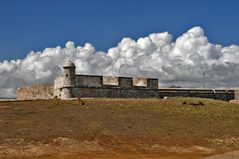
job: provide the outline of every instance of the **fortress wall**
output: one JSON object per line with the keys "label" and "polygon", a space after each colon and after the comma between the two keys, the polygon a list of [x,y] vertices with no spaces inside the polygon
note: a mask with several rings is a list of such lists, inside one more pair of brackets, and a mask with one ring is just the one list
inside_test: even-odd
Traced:
{"label": "fortress wall", "polygon": [[104,87],[106,88],[94,87],[88,87],[90,88],[84,87],[80,87],[82,88],[75,88],[75,93],[76,97],[87,98],[156,98],[158,97],[158,93],[157,90],[143,89],[122,88]]}
{"label": "fortress wall", "polygon": [[207,98],[221,100],[228,101],[234,99],[234,90],[222,90],[202,89],[150,89],[142,87],[127,88],[113,87],[80,87],[74,89],[74,93],[76,97],[87,98],[153,98],[174,97],[192,97]]}
{"label": "fortress wall", "polygon": [[38,86],[32,86],[22,87],[17,90],[17,99],[22,100],[27,100],[44,99],[49,99],[53,98],[54,93],[54,89],[53,86],[45,85],[42,85]]}
{"label": "fortress wall", "polygon": [[132,89],[133,88],[108,87],[102,88],[104,87],[80,87],[74,89],[74,93],[76,97],[87,98],[162,98],[166,96],[167,97],[192,97],[207,98],[221,100],[228,101],[234,99],[234,90],[226,90],[198,89],[151,89],[140,87],[136,88],[136,87]]}
{"label": "fortress wall", "polygon": [[158,89],[158,79],[148,79],[147,82],[147,86],[151,89]]}
{"label": "fortress wall", "polygon": [[77,75],[76,78],[76,85],[79,86],[85,86],[94,87],[98,87],[102,86],[103,82],[103,78],[102,76],[98,76],[82,75]]}
{"label": "fortress wall", "polygon": [[[236,98],[238,98],[235,93],[239,91],[229,90],[223,90],[201,89],[185,89],[181,88],[175,89],[153,89],[142,87],[124,87],[114,86],[90,87],[83,86],[72,88],[73,90],[74,97],[87,98],[85,97],[100,98],[153,98],[174,97],[195,97],[215,99],[227,101]],[[46,99],[53,98],[54,91],[53,86],[29,86],[27,87],[22,87],[18,89],[18,99],[23,100]],[[126,78],[122,79],[128,82],[125,86],[129,86],[130,80]],[[61,94],[60,89],[57,89],[59,94]],[[131,82],[132,85],[132,79]],[[56,89],[55,92],[56,94]]]}
{"label": "fortress wall", "polygon": [[[79,87],[107,87],[105,86],[112,87],[110,86],[114,87],[117,86],[123,88],[146,87],[145,88],[147,87],[151,89],[157,89],[158,87],[158,79],[154,79],[150,78],[149,79],[145,78],[141,78],[123,77],[106,76],[102,76],[84,75],[77,75],[75,81],[76,79],[76,86]],[[61,86],[64,87],[64,77],[61,77],[57,79],[56,78],[55,82],[57,86]],[[57,88],[61,88],[59,87],[54,87]]]}
{"label": "fortress wall", "polygon": [[18,99],[25,100],[44,99],[48,99],[56,97],[61,98],[79,97],[82,98],[86,97],[101,98],[152,98],[175,97],[195,97],[216,99],[228,101],[234,99],[239,99],[239,91],[235,90],[215,89],[217,90],[210,89],[176,88],[172,88],[158,89],[158,79],[149,78],[149,79],[142,78],[122,77],[99,76],[83,75],[77,75],[73,81],[76,81],[76,86],[72,85],[71,86],[67,85],[68,83],[67,78],[63,76],[59,76],[55,81],[54,86],[36,86],[22,87],[18,89]]}
{"label": "fortress wall", "polygon": [[119,86],[122,88],[132,88],[133,82],[132,78],[128,77],[119,77]]}
{"label": "fortress wall", "polygon": [[209,89],[183,89],[185,88],[172,89],[168,88],[170,89],[158,89],[159,95],[160,98],[167,97],[193,97],[206,98],[222,100],[227,101],[231,100],[235,98],[235,92],[234,90],[216,89],[217,90]]}

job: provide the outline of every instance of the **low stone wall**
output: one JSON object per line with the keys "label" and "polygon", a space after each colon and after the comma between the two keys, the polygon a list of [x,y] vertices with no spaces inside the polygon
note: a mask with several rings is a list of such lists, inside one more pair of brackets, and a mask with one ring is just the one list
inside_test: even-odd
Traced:
{"label": "low stone wall", "polygon": [[54,93],[54,89],[53,86],[43,85],[39,85],[41,86],[32,86],[22,87],[18,88],[17,93],[17,99],[22,100],[27,100],[44,99],[49,99],[53,98]]}
{"label": "low stone wall", "polygon": [[188,89],[182,88],[172,89],[169,88],[165,89],[158,89],[160,99],[166,96],[169,97],[192,97],[207,98],[221,100],[228,101],[234,99],[235,99],[235,90],[217,89]]}

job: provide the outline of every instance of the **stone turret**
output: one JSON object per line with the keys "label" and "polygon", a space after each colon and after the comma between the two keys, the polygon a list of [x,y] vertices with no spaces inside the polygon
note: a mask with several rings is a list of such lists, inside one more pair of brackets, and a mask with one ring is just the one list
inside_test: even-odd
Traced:
{"label": "stone turret", "polygon": [[63,65],[64,72],[63,76],[64,80],[64,86],[62,87],[61,94],[61,98],[64,99],[73,98],[74,96],[75,79],[76,75],[75,74],[75,68],[76,68],[73,62],[69,61],[66,61]]}
{"label": "stone turret", "polygon": [[73,62],[69,61],[67,61],[63,64],[64,74],[66,81],[65,85],[70,86],[75,85],[75,69],[76,67]]}

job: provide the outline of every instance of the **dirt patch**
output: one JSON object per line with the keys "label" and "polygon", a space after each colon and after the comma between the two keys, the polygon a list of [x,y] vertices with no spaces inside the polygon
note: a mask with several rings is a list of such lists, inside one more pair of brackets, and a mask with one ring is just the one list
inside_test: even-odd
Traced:
{"label": "dirt patch", "polygon": [[48,156],[54,154],[69,155],[67,154],[81,153],[100,152],[104,150],[98,143],[97,141],[81,141],[81,142],[74,139],[59,137],[52,140],[48,143],[43,143],[39,141],[37,142],[31,141],[29,142],[23,139],[17,140],[9,140],[9,139],[4,141],[4,144],[0,145],[0,156],[11,157],[39,157]]}
{"label": "dirt patch", "polygon": [[[121,150],[117,149],[110,149],[106,143],[102,146],[99,140],[91,141],[78,141],[74,139],[70,138],[59,137],[53,139],[48,143],[35,142],[31,141],[29,142],[23,139],[18,140],[14,140],[6,139],[4,142],[5,144],[0,145],[0,156],[7,158],[39,158],[50,159],[60,157],[71,158],[80,157],[78,156],[85,157],[96,157],[102,155],[107,158],[107,157],[122,158],[123,156],[127,157],[134,156],[138,158],[147,158],[150,156],[154,158],[164,155],[164,157],[171,157],[173,153],[175,157],[176,156],[186,156],[192,154],[196,154],[200,156],[208,155],[209,154],[213,154],[215,150],[199,146],[183,147],[171,146],[169,147],[162,145],[155,144],[150,146],[146,144],[142,145],[136,145],[141,148],[139,152],[135,146],[129,144],[125,144],[120,146]],[[128,149],[123,153],[122,149]],[[167,153],[171,155],[166,155]]]}

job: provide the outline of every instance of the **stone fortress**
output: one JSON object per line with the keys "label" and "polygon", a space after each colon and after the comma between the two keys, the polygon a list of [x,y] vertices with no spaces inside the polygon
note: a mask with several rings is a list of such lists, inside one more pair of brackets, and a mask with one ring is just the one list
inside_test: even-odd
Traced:
{"label": "stone fortress", "polygon": [[31,86],[22,87],[18,88],[17,93],[17,98],[20,100],[50,99],[53,98],[67,99],[76,98],[158,98],[179,96],[186,97],[196,97],[209,98],[229,101],[233,99],[238,98],[238,94],[236,90],[216,89],[198,89],[188,88],[190,89],[182,88],[158,88],[158,79],[154,78],[123,77],[103,76],[83,75],[79,75],[75,73],[76,66],[70,61],[66,61],[63,66],[64,73],[55,79],[53,86],[49,85]]}

